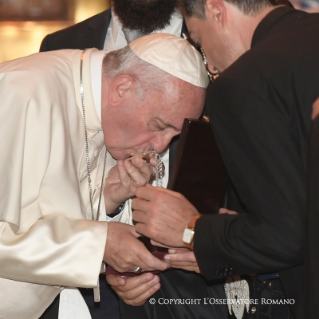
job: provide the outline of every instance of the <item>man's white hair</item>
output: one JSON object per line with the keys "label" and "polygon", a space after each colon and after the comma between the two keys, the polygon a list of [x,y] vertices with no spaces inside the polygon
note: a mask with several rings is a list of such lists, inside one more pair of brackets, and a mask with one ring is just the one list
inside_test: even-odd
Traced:
{"label": "man's white hair", "polygon": [[117,50],[109,52],[104,58],[102,66],[103,76],[110,78],[114,78],[122,74],[126,74],[131,76],[141,84],[138,93],[142,93],[152,89],[167,93],[169,93],[171,86],[170,86],[172,75],[169,74],[157,67],[140,59],[130,48],[131,47],[127,46],[122,49]]}

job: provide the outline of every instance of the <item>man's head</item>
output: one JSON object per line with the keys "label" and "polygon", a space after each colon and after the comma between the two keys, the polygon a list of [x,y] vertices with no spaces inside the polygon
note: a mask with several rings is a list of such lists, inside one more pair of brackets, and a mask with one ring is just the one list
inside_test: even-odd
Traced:
{"label": "man's head", "polygon": [[253,34],[257,26],[266,15],[278,5],[287,4],[287,0],[190,0],[179,0],[183,11],[191,39],[200,46],[201,46],[206,55],[208,64],[210,70],[217,69],[221,72],[233,63],[244,53],[250,49]]}
{"label": "man's head", "polygon": [[124,27],[132,30],[136,30],[144,34],[150,33],[154,31],[162,29],[168,25],[169,25],[170,19],[177,6],[177,0],[112,0],[112,7],[119,18],[123,26]]}
{"label": "man's head", "polygon": [[105,137],[105,143],[112,156],[117,159],[123,159],[129,157],[132,152],[141,152],[153,149],[161,153],[168,145],[172,137],[180,134],[184,118],[197,118],[201,115],[203,108],[206,88],[208,84],[208,78],[200,54],[186,40],[167,34],[157,34],[146,36],[134,41],[128,46],[120,50],[114,51],[106,55],[103,62],[102,93],[102,125]]}
{"label": "man's head", "polygon": [[[270,5],[274,6],[279,5],[285,5],[292,6],[288,0],[224,0],[227,2],[237,7],[239,10],[248,15],[253,15],[259,13],[263,9],[270,6]],[[201,19],[205,19],[205,12],[206,0],[179,0],[183,7],[185,14],[189,17],[193,16]]]}
{"label": "man's head", "polygon": [[[260,12],[260,10],[270,5],[270,0],[224,0],[227,2],[237,7],[241,11],[246,14],[254,15],[256,13]],[[206,4],[206,0],[179,0],[182,4],[186,14],[189,18],[193,16],[204,20],[206,16],[205,11]]]}

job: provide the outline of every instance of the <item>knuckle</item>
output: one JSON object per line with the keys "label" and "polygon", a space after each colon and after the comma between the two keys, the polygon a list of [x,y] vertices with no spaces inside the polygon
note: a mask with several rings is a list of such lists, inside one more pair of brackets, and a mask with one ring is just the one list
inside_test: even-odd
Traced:
{"label": "knuckle", "polygon": [[157,237],[158,234],[157,229],[157,224],[155,219],[154,218],[150,218],[148,226],[150,236],[148,237],[154,238],[152,237]]}
{"label": "knuckle", "polygon": [[128,267],[127,266],[127,262],[121,262],[118,267],[119,267],[120,271],[119,269],[120,272],[125,272],[126,271]]}
{"label": "knuckle", "polygon": [[139,306],[143,304],[143,303],[138,302],[140,301],[130,300],[129,303],[129,305],[134,306]]}
{"label": "knuckle", "polygon": [[149,260],[148,263],[148,267],[152,268],[153,269],[157,268],[156,265],[156,264],[153,260]]}
{"label": "knuckle", "polygon": [[165,199],[164,193],[160,192],[157,192],[156,196],[155,194],[155,200],[161,202],[163,202]]}
{"label": "knuckle", "polygon": [[154,269],[158,267],[158,262],[155,257],[152,256],[154,255],[149,255],[147,261],[147,266]]}
{"label": "knuckle", "polygon": [[117,284],[116,278],[113,277],[115,276],[109,275],[106,276],[106,280],[111,286],[112,284],[112,286]]}
{"label": "knuckle", "polygon": [[130,291],[129,290],[126,294],[126,299],[131,301],[134,302],[134,299],[137,297]]}
{"label": "knuckle", "polygon": [[124,268],[128,268],[129,266],[133,264],[133,258],[130,256],[128,256],[125,261],[125,264],[123,266]]}
{"label": "knuckle", "polygon": [[183,200],[186,199],[185,196],[180,193],[177,193],[177,196],[178,198]]}
{"label": "knuckle", "polygon": [[121,297],[126,304],[132,306],[134,306],[134,302],[130,300],[126,299],[122,297]]}

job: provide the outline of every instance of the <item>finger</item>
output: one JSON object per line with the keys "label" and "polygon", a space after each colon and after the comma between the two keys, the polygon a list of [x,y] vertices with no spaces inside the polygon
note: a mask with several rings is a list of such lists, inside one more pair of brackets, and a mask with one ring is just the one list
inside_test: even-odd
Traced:
{"label": "finger", "polygon": [[153,240],[150,241],[153,246],[161,247],[166,248],[170,248],[170,247],[165,245]]}
{"label": "finger", "polygon": [[220,208],[219,210],[219,214],[225,214],[236,215],[239,214],[235,211],[229,210],[225,208]]}
{"label": "finger", "polygon": [[178,268],[190,267],[195,268],[197,267],[197,263],[193,262],[184,262],[176,261],[178,262],[173,262],[171,263],[171,267]]}
{"label": "finger", "polygon": [[169,266],[168,262],[162,261],[153,255],[145,246],[142,242],[136,239],[132,238],[131,241],[131,248],[129,256],[126,256],[126,262],[122,267],[118,267],[117,271],[124,272],[128,271],[133,272],[138,266],[144,271],[162,270],[166,270]]}
{"label": "finger", "polygon": [[[145,236],[149,238],[153,238],[154,237],[152,232],[152,228],[150,231],[150,226],[152,222],[150,220],[148,217],[147,213],[139,211],[133,211],[133,219],[135,222],[135,229],[137,233]],[[166,244],[161,244],[162,247],[169,247],[164,245]]]}
{"label": "finger", "polygon": [[172,191],[162,187],[155,187],[149,184],[148,184],[144,187],[142,187],[138,188],[136,195],[137,197],[148,201],[152,200],[155,196],[159,194],[159,192],[165,193],[172,196],[179,198],[181,198],[184,196],[179,193]]}
{"label": "finger", "polygon": [[132,209],[137,210],[145,212],[149,211],[149,205],[152,201],[152,207],[156,200],[163,202],[163,195],[166,195],[160,190],[163,188],[159,187],[157,188],[152,186],[148,183],[147,185],[143,187],[139,187],[136,191],[136,198],[133,199],[132,204]]}
{"label": "finger", "polygon": [[140,265],[144,264],[142,265],[144,266],[139,266],[145,271],[159,270],[163,271],[169,268],[170,266],[167,262],[163,261],[162,261],[149,252],[143,244],[144,248],[145,249],[140,249],[137,256],[140,260]]}
{"label": "finger", "polygon": [[[137,286],[135,284],[133,288],[128,286],[126,291],[120,292],[121,291],[116,291],[120,297],[124,300],[125,303],[136,306],[144,304],[146,300],[156,292],[160,287],[159,278],[158,276],[153,276],[155,277],[151,280]],[[129,278],[128,283],[131,279],[133,280],[136,278]]]}
{"label": "finger", "polygon": [[130,182],[130,177],[125,167],[124,161],[122,160],[118,160],[117,164],[120,178],[121,182],[125,185],[129,184]]}
{"label": "finger", "polygon": [[151,154],[150,159],[150,163],[154,168],[156,165],[156,161],[153,154]]}
{"label": "finger", "polygon": [[190,251],[188,252],[178,253],[172,254],[168,254],[164,256],[164,259],[169,262],[197,262],[194,252]]}
{"label": "finger", "polygon": [[152,176],[156,174],[154,172],[155,168],[154,167],[146,163],[143,163],[142,167],[140,168],[139,168],[142,175],[146,177],[147,182],[150,182]]}
{"label": "finger", "polygon": [[181,262],[173,262],[171,265],[171,267],[176,268],[184,268],[195,269],[199,266],[195,263]]}
{"label": "finger", "polygon": [[106,280],[111,286],[118,287],[125,286],[127,282],[128,281],[124,278],[119,276],[113,275],[108,275],[106,276]]}
{"label": "finger", "polygon": [[[125,168],[131,179],[133,184],[134,185],[139,187],[140,186],[144,186],[149,180],[149,178],[151,174],[150,168],[146,168],[149,170],[148,174],[140,170],[141,169],[137,167],[132,164],[131,161],[125,161],[124,164]],[[136,162],[140,162],[145,164],[143,160],[138,158],[134,158]]]}
{"label": "finger", "polygon": [[199,273],[200,273],[200,270],[197,264],[189,264],[177,263],[172,265],[172,268],[181,269],[194,272]]}
{"label": "finger", "polygon": [[151,238],[149,233],[147,225],[143,223],[143,220],[146,218],[142,216],[146,214],[145,213],[137,211],[134,211],[133,214],[133,220],[136,222],[135,227],[136,232],[149,238]]}
{"label": "finger", "polygon": [[137,238],[141,237],[141,234],[140,234],[136,231],[135,226],[131,226],[133,227],[131,231],[134,236],[135,237]]}
{"label": "finger", "polygon": [[149,176],[152,174],[153,168],[152,170],[153,166],[149,163],[148,163],[144,160],[137,158],[138,159],[134,158],[130,162],[144,174],[142,175]]}
{"label": "finger", "polygon": [[[150,209],[149,204],[150,206],[150,202],[146,200],[138,198],[134,198],[132,201],[131,208],[132,206],[133,212],[133,216],[135,221],[140,221],[141,223],[141,220],[135,219],[136,216],[134,215],[140,215],[139,212],[143,213],[147,212]],[[137,213],[138,211],[138,214],[134,214],[135,213]],[[140,216],[138,217],[142,217],[144,216]]]}
{"label": "finger", "polygon": [[[120,225],[123,227],[125,227],[125,231],[127,231],[135,237],[137,238],[141,236],[137,231],[136,232],[135,226],[127,224],[121,223]],[[141,244],[141,242],[139,241],[135,242]],[[113,223],[112,221],[112,225],[113,227]]]}
{"label": "finger", "polygon": [[187,252],[191,251],[187,248],[170,248],[168,251],[169,254],[173,254]]}
{"label": "finger", "polygon": [[143,295],[148,292],[151,288],[159,284],[160,280],[158,276],[153,276],[152,278],[140,283],[133,282],[131,286],[130,284],[130,280],[135,281],[137,280],[135,279],[139,277],[130,278],[129,277],[128,282],[125,293],[127,299],[132,300],[138,298],[138,297]]}
{"label": "finger", "polygon": [[122,298],[126,304],[133,306],[140,306],[144,305],[148,298],[149,298],[155,294],[160,288],[161,286],[159,282],[158,284],[157,284],[150,288],[142,294],[136,298],[132,300]]}
{"label": "finger", "polygon": [[[126,281],[125,285],[119,285],[117,281],[112,278],[111,279],[110,281],[112,280],[112,283],[110,282],[108,281],[112,287],[113,286],[116,287],[117,291],[122,292],[126,292],[130,290],[134,289],[151,281],[154,279],[155,275],[151,273],[145,273],[135,277],[127,278],[124,280]],[[114,277],[118,277],[124,279],[124,278],[117,276]],[[114,285],[112,284],[114,281],[115,284]]]}

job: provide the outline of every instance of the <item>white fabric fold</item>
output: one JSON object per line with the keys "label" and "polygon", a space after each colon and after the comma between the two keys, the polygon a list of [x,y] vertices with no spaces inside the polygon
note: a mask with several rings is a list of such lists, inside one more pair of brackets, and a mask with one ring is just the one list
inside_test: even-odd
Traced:
{"label": "white fabric fold", "polygon": [[91,318],[91,316],[88,308],[81,294],[78,289],[74,289],[68,288],[70,289],[64,289],[60,294],[60,299],[59,314],[58,319],[87,319]]}

